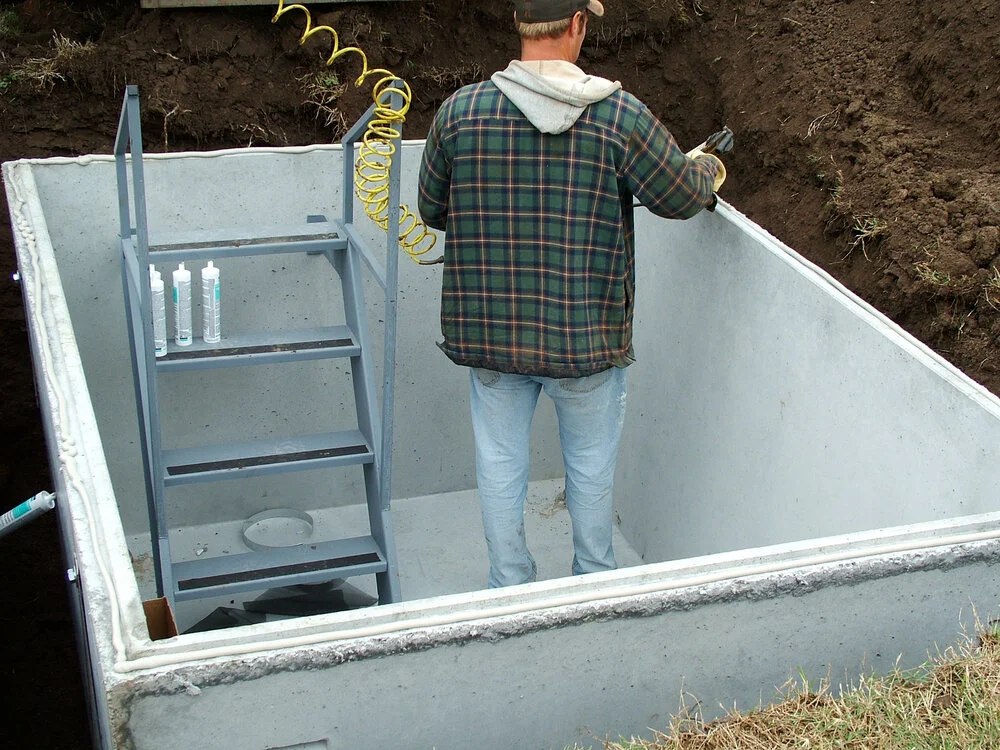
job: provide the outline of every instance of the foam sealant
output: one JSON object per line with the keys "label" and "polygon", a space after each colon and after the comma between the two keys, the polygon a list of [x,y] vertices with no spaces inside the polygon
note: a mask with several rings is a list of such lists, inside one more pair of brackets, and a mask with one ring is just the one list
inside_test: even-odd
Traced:
{"label": "foam sealant", "polygon": [[173,271],[173,294],[175,325],[175,343],[179,346],[191,346],[192,340],[191,271],[185,268],[184,263],[180,263],[177,269]]}
{"label": "foam sealant", "polygon": [[220,272],[219,268],[215,267],[213,261],[208,261],[208,265],[201,270],[202,290],[203,336],[204,342],[210,344],[220,343],[221,335],[221,295]]}
{"label": "foam sealant", "polygon": [[156,357],[163,357],[168,353],[165,296],[165,290],[161,273],[150,264],[150,281],[152,308],[154,341],[154,352]]}
{"label": "foam sealant", "polygon": [[[85,518],[96,565],[107,592],[106,603],[110,611],[109,618],[111,647],[116,663],[127,660],[130,652],[125,640],[128,627],[118,596],[118,591],[111,570],[113,566],[103,535],[98,529],[98,511],[93,494],[87,492],[84,481],[77,469],[77,458],[80,453],[73,437],[57,427],[53,432],[57,441],[58,472],[80,500]],[[39,269],[42,263],[32,221],[28,220],[28,215],[43,215],[30,167],[24,164],[27,179],[11,168],[9,184],[14,197],[11,207],[12,226],[15,230],[15,243],[19,235],[23,241],[23,248],[30,261],[28,293],[29,299],[41,305],[43,286]],[[52,415],[54,420],[60,416],[74,413],[66,402],[66,390],[59,382],[58,373],[54,371],[54,349],[62,343],[57,324],[49,325],[44,316],[38,315],[36,341],[42,354],[42,362],[36,364],[58,411]],[[129,637],[133,647],[138,645],[138,633],[130,633]],[[42,311],[52,307],[41,306]]]}

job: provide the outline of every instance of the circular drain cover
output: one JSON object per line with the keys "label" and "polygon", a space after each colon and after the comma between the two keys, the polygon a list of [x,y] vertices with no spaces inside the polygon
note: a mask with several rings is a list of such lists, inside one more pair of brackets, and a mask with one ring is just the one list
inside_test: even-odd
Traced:
{"label": "circular drain cover", "polygon": [[242,528],[242,539],[249,548],[256,551],[299,545],[309,541],[313,532],[313,520],[309,514],[293,508],[280,508],[262,511],[246,519]]}

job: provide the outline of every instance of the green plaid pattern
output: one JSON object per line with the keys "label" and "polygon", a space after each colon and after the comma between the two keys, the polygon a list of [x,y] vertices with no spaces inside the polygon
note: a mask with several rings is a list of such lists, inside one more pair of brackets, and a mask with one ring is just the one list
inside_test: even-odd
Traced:
{"label": "green plaid pattern", "polygon": [[420,168],[418,210],[428,226],[446,231],[441,316],[444,351],[455,363],[507,372],[558,377],[580,377],[634,362],[632,347],[635,272],[633,196],[654,213],[665,218],[690,218],[711,202],[714,175],[712,168],[684,156],[669,132],[636,97],[621,91],[589,106],[570,130],[558,135],[541,134],[490,81],[461,88],[440,107],[429,134]]}

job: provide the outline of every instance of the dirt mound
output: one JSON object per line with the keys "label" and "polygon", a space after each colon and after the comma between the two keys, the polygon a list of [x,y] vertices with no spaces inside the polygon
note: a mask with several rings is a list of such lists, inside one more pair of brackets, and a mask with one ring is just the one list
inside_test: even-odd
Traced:
{"label": "dirt mound", "polygon": [[746,38],[738,53],[744,64],[727,57],[720,61],[721,99],[738,102],[744,133],[752,133],[757,155],[742,151],[735,172],[754,181],[741,196],[729,200],[996,393],[1000,389],[998,343],[1000,339],[1000,206],[996,181],[1000,118],[998,9],[995,4],[892,2],[761,3],[745,18]]}
{"label": "dirt mound", "polygon": [[[580,65],[597,74],[616,79],[646,102],[687,148],[727,123],[738,140],[721,196],[995,392],[1000,393],[1000,198],[997,161],[1000,126],[1000,6],[987,0],[877,0],[610,0],[605,18],[592,24]],[[125,83],[140,85],[147,151],[332,142],[370,104],[370,87],[355,87],[361,63],[349,54],[327,66],[333,39],[320,34],[299,45],[305,19],[297,10],[272,23],[274,7],[141,11],[134,0],[24,2],[0,4],[0,161],[26,157],[110,152]],[[314,5],[315,21],[338,30],[340,48],[355,45],[366,51],[370,67],[388,67],[409,82],[415,94],[404,136],[422,138],[438,105],[451,91],[503,67],[518,51],[509,4],[461,0],[418,0],[411,2]],[[21,299],[15,285],[0,285],[0,374],[7,397],[0,413],[0,475],[9,507],[50,483],[33,391]],[[72,660],[37,661],[31,632],[18,631],[27,661],[10,663],[5,696],[26,696],[15,710],[30,726],[55,733],[48,745],[73,746],[38,703],[17,687],[25,674],[62,673],[65,703],[83,712]],[[28,566],[37,543],[51,550],[55,533],[50,521],[15,536],[2,550],[13,570]],[[0,225],[0,271],[9,278],[16,266],[5,205]],[[57,556],[46,558],[45,580],[59,593],[63,574]],[[68,613],[45,614],[55,634],[69,632]]]}

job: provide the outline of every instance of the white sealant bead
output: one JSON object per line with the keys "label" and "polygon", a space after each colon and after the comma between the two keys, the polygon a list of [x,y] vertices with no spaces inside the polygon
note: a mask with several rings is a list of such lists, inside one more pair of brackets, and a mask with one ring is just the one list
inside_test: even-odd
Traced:
{"label": "white sealant bead", "polygon": [[173,273],[173,293],[175,325],[175,343],[179,346],[189,346],[192,342],[191,274],[191,272],[184,267],[184,263],[180,263],[178,267]]}
{"label": "white sealant bead", "polygon": [[221,294],[220,269],[210,260],[207,265],[201,270],[202,290],[203,336],[204,342],[213,344],[219,342],[221,338]]}
{"label": "white sealant bead", "polygon": [[152,276],[150,280],[153,323],[154,347],[154,353],[157,358],[168,354],[165,291],[161,273],[150,265]]}

